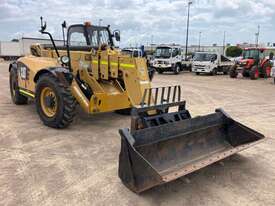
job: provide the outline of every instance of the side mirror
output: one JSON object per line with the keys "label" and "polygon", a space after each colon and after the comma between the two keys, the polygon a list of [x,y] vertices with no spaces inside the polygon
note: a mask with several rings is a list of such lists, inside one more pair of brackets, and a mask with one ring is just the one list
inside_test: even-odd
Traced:
{"label": "side mirror", "polygon": [[46,30],[47,26],[46,22],[43,22],[43,17],[42,16],[40,17],[41,23],[41,28],[40,32],[42,33]]}
{"label": "side mirror", "polygon": [[120,31],[119,30],[115,30],[113,33],[114,38],[115,36],[116,41],[120,41],[121,39],[120,35]]}

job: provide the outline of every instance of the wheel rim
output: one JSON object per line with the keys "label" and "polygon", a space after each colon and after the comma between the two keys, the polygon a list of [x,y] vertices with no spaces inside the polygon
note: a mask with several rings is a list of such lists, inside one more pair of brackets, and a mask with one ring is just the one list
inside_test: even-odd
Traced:
{"label": "wheel rim", "polygon": [[49,87],[44,87],[41,92],[40,99],[41,107],[43,112],[47,117],[51,118],[55,116],[57,111],[57,98],[55,92]]}

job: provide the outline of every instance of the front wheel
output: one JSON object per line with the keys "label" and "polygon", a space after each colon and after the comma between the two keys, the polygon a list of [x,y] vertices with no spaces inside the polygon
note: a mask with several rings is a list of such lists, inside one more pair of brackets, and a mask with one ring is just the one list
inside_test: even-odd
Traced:
{"label": "front wheel", "polygon": [[215,67],[210,74],[214,76],[217,75],[217,69]]}
{"label": "front wheel", "polygon": [[163,71],[159,69],[157,69],[158,74],[163,74]]}
{"label": "front wheel", "polygon": [[45,125],[54,128],[62,129],[68,127],[73,121],[75,114],[76,104],[77,104],[75,99],[71,93],[70,88],[66,87],[61,83],[53,76],[49,74],[45,74],[38,81],[36,89],[36,107],[40,118]]}
{"label": "front wheel", "polygon": [[255,66],[251,68],[250,75],[250,79],[253,80],[257,80],[259,77],[259,71],[258,67]]}

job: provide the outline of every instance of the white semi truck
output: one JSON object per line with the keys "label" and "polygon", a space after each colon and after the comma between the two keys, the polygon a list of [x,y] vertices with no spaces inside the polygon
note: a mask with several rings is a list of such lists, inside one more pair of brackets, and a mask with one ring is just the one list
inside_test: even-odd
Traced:
{"label": "white semi truck", "polygon": [[233,62],[229,59],[223,55],[215,53],[207,52],[196,52],[193,58],[192,68],[192,72],[196,73],[198,75],[202,73],[205,73],[215,75],[218,73],[228,74],[230,67],[233,66],[234,62]]}
{"label": "white semi truck", "polygon": [[154,55],[151,65],[158,73],[168,72],[172,72],[175,74],[179,74],[182,70],[183,72],[183,61],[184,61],[182,49],[180,46],[175,46],[163,45],[159,45],[161,46],[157,47],[155,52]]}

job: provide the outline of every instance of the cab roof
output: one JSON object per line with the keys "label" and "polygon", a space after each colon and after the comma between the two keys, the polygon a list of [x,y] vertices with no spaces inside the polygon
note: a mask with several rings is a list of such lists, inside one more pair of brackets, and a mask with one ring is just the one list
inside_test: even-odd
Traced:
{"label": "cab roof", "polygon": [[249,48],[245,48],[244,50],[248,51],[249,50],[256,50],[265,51],[266,49],[267,48],[262,48],[253,47]]}

